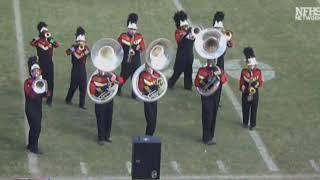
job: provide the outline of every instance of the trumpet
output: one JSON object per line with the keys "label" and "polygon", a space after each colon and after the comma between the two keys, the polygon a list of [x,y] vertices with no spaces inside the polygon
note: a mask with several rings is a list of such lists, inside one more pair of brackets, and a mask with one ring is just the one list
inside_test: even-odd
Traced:
{"label": "trumpet", "polygon": [[226,30],[225,33],[226,38],[229,42],[231,40],[233,36],[233,32],[230,30]]}
{"label": "trumpet", "polygon": [[47,81],[42,78],[42,76],[39,76],[32,84],[32,88],[35,93],[38,94],[42,94],[46,92],[48,87],[47,86]]}
{"label": "trumpet", "polygon": [[78,49],[81,51],[83,51],[85,47],[84,44],[79,44]]}
{"label": "trumpet", "polygon": [[191,33],[193,37],[196,37],[200,32],[202,28],[199,26],[191,26]]}
{"label": "trumpet", "polygon": [[45,38],[47,38],[51,37],[51,33],[49,32],[47,32],[43,35],[45,35]]}

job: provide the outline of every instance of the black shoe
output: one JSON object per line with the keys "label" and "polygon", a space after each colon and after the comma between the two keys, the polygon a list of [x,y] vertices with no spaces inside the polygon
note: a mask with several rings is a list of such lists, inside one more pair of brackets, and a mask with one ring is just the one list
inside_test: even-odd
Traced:
{"label": "black shoe", "polygon": [[84,110],[88,109],[83,105],[79,105],[79,108]]}
{"label": "black shoe", "polygon": [[245,124],[243,124],[242,127],[244,128],[248,128],[249,126]]}
{"label": "black shoe", "polygon": [[52,102],[50,101],[48,101],[46,102],[49,107],[52,107]]}
{"label": "black shoe", "polygon": [[105,142],[106,141],[108,143],[112,143],[112,142],[111,138],[106,138]]}
{"label": "black shoe", "polygon": [[101,146],[105,144],[106,143],[102,140],[98,140],[98,145],[102,145]]}
{"label": "black shoe", "polygon": [[211,140],[203,143],[206,145],[215,145],[217,143],[215,141]]}
{"label": "black shoe", "polygon": [[29,152],[34,154],[37,155],[43,155],[43,152],[39,150],[33,150],[29,149]]}
{"label": "black shoe", "polygon": [[74,104],[70,101],[65,100],[65,102],[67,105],[71,105]]}
{"label": "black shoe", "polygon": [[249,130],[252,130],[250,131],[255,130],[253,129],[255,128],[250,126]]}
{"label": "black shoe", "polygon": [[192,87],[190,88],[186,88],[186,87],[183,89],[190,91],[192,91]]}

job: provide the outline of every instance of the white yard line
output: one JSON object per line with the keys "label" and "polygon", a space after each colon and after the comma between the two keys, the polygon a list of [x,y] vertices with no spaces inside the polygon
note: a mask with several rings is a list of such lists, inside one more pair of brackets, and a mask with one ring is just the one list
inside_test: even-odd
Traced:
{"label": "white yard line", "polygon": [[[249,131],[251,137],[254,141],[259,151],[259,152],[267,166],[270,171],[279,171],[279,169],[275,163],[273,161],[270,155],[259,134],[255,131]],[[241,106],[233,92],[228,84],[227,84],[225,85],[224,85],[223,89],[227,94],[228,97],[231,101],[239,116],[241,121],[242,121],[242,111]],[[175,5],[178,10],[182,10],[183,8],[179,0],[173,0],[174,5]],[[190,18],[188,18],[189,20],[190,25],[192,25]]]}
{"label": "white yard line", "polygon": [[132,163],[129,161],[126,162],[126,167],[129,174],[131,175],[132,167]]}
{"label": "white yard line", "polygon": [[320,172],[320,168],[317,163],[313,160],[309,160],[309,162],[312,167],[316,172]]}
{"label": "white yard line", "polygon": [[[275,180],[281,180],[285,179],[294,180],[292,179],[298,180],[305,179],[303,180],[312,179],[318,179],[320,178],[320,174],[268,174],[264,174],[250,175],[242,174],[238,175],[234,174],[236,175],[206,175],[208,176],[200,175],[176,176],[161,176],[161,180],[216,180],[220,179],[225,180],[223,179],[244,180],[261,180],[259,179],[268,180],[272,179]],[[87,177],[91,180],[131,180],[131,176],[98,176],[96,177]],[[81,179],[81,177],[50,177],[50,180],[77,180]],[[8,179],[6,178],[0,178],[1,180]]]}
{"label": "white yard line", "polygon": [[172,169],[180,175],[182,175],[181,171],[177,162],[175,161],[171,161],[171,163],[170,163],[172,168],[174,168]]}
{"label": "white yard line", "polygon": [[[12,0],[13,4],[15,23],[16,35],[16,39],[17,53],[19,64],[19,76],[21,84],[21,89],[23,89],[24,79],[26,77],[27,73],[25,70],[25,65],[24,61],[25,55],[23,44],[24,46],[23,35],[21,19],[20,2],[19,0]],[[37,155],[32,154],[28,152],[28,165],[30,174],[36,176],[40,174],[38,159]],[[26,117],[24,114],[25,134],[25,140],[27,144],[28,142],[28,134],[29,128]],[[24,102],[23,98],[22,99],[22,110],[24,107]],[[24,96],[24,92],[22,90],[22,97],[25,97]]]}
{"label": "white yard line", "polygon": [[87,174],[88,176],[88,170],[85,162],[80,162],[80,169],[82,174],[86,176]]}
{"label": "white yard line", "polygon": [[223,162],[224,161],[218,160],[217,159],[216,164],[217,164],[219,169],[221,172],[226,174],[227,172],[228,174],[228,170]]}

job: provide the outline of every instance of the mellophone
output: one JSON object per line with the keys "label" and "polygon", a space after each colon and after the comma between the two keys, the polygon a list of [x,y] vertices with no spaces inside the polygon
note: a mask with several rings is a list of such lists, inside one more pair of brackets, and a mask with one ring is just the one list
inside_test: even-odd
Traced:
{"label": "mellophone", "polygon": [[[162,97],[163,97],[166,92],[168,87],[167,80],[163,73],[161,72],[167,68],[174,57],[172,44],[168,39],[160,38],[150,43],[146,51],[145,57],[146,63],[140,66],[134,73],[132,79],[132,83],[133,91],[139,99],[145,102],[151,102],[156,101]],[[97,69],[92,74],[89,79],[87,89],[88,96],[96,103],[101,104],[111,101],[117,93],[119,85],[116,81],[112,81],[111,78],[114,74],[112,73],[122,62],[124,54],[122,47],[116,40],[108,38],[98,40],[92,47],[91,56],[93,64]],[[194,43],[195,51],[204,59],[216,59],[224,53],[227,45],[227,41],[231,39],[233,35],[232,31],[226,31],[223,29],[211,28],[203,29],[197,26],[195,26],[190,28],[195,40],[195,45]],[[140,74],[150,68],[161,76],[152,84],[153,88],[148,92],[142,92],[138,86]],[[220,84],[220,80],[218,75],[215,75],[206,79],[206,85],[201,87],[197,87],[197,92],[204,96],[208,96],[214,93],[218,88]],[[91,94],[89,87],[93,76],[98,74],[101,71],[106,79],[106,84],[101,84],[103,91],[99,94]]]}

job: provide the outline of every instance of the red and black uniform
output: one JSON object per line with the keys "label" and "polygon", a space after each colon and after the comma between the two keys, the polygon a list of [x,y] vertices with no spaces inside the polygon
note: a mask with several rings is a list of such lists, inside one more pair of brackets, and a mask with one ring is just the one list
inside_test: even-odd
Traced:
{"label": "red and black uniform", "polygon": [[[216,90],[212,95],[208,96],[201,96],[202,106],[202,136],[202,140],[205,144],[213,140],[214,136],[216,120],[218,110],[219,102],[219,95]],[[225,73],[217,66],[207,66],[199,69],[197,75],[195,79],[195,85],[196,87],[200,87],[204,86],[207,82],[206,81],[211,77],[213,77],[215,72],[220,74],[220,84],[225,84],[223,83],[227,82],[227,77]]]}
{"label": "red and black uniform", "polygon": [[54,66],[52,58],[53,54],[53,48],[58,48],[60,44],[51,37],[49,38],[45,38],[42,34],[37,38],[33,39],[31,42],[31,46],[35,47],[37,51],[37,54],[39,58],[39,64],[42,71],[42,75],[45,80],[47,81],[48,85],[47,103],[50,104],[52,103],[53,92],[54,84]]}
{"label": "red and black uniform", "polygon": [[33,91],[32,86],[33,83],[35,79],[31,78],[27,78],[24,83],[25,103],[25,113],[29,124],[30,130],[29,128],[28,142],[27,149],[34,153],[38,153],[39,152],[38,145],[38,140],[40,135],[41,129],[42,109],[42,95],[37,94]]}
{"label": "red and black uniform", "polygon": [[[254,128],[256,125],[256,120],[257,112],[259,97],[259,92],[258,88],[263,85],[263,78],[261,70],[257,68],[252,69],[254,70],[249,70],[248,68],[244,68],[241,73],[240,80],[240,89],[242,92],[242,105],[243,121],[243,125],[247,127],[249,122],[250,124],[250,128]],[[256,93],[252,95],[252,100],[248,100],[249,92],[249,88],[251,87],[255,88],[256,92]]]}
{"label": "red and black uniform", "polygon": [[[146,95],[154,91],[158,91],[158,85],[157,81],[160,77],[160,75],[158,72],[154,71],[151,73],[147,71],[145,71],[140,74],[139,78],[138,87],[141,92]],[[156,128],[157,114],[157,101],[153,101],[155,102],[144,102],[144,112],[147,124],[146,128],[145,135],[153,136],[154,133]]]}
{"label": "red and black uniform", "polygon": [[175,62],[174,67],[174,72],[170,79],[168,81],[168,85],[171,89],[175,84],[176,82],[179,78],[182,73],[184,73],[184,88],[187,89],[191,89],[192,87],[192,66],[194,58],[193,52],[194,38],[192,37],[191,28],[187,30],[184,29],[180,27],[175,31],[175,37],[177,44],[177,50]]}
{"label": "red and black uniform", "polygon": [[[121,44],[124,51],[124,55],[123,60],[121,66],[121,71],[120,76],[124,78],[125,82],[129,77],[132,78],[132,75],[141,64],[141,60],[140,53],[144,51],[145,49],[145,44],[142,36],[140,33],[136,33],[133,35],[131,35],[127,33],[123,33],[118,37],[118,42]],[[129,53],[130,49],[134,50],[134,55],[130,57]],[[118,94],[122,92],[121,91],[122,86],[119,86]],[[132,90],[132,97],[134,98],[136,97]]]}
{"label": "red and black uniform", "polygon": [[65,102],[70,103],[74,94],[74,93],[78,87],[80,92],[79,97],[80,102],[79,103],[79,107],[84,107],[85,103],[85,99],[87,82],[86,61],[87,58],[90,52],[90,51],[89,47],[85,45],[83,49],[79,49],[79,44],[76,44],[71,46],[71,48],[67,49],[66,52],[67,55],[71,55],[72,67],[71,74],[71,78],[70,85],[67,96],[66,95]]}
{"label": "red and black uniform", "polygon": [[[111,131],[112,122],[113,108],[113,98],[112,100],[106,103],[102,104],[95,104],[95,113],[97,121],[98,139],[100,141],[108,141],[110,137]],[[106,75],[102,75],[98,74],[93,76],[91,80],[89,90],[90,88],[90,92],[93,96],[97,96],[109,89],[109,83],[111,83],[110,78],[109,79]],[[116,81],[118,81],[120,85],[121,83],[122,85],[123,81],[122,77],[118,76],[117,75]]]}

